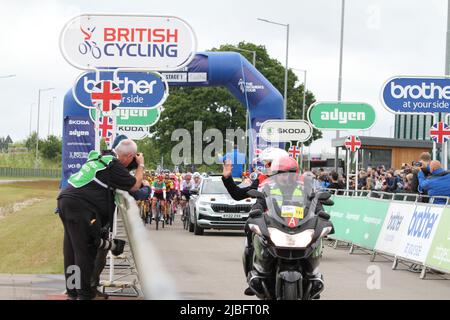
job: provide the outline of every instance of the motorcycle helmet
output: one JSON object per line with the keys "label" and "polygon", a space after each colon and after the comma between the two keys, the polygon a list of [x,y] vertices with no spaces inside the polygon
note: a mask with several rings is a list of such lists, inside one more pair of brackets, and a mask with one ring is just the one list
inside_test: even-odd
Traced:
{"label": "motorcycle helmet", "polygon": [[299,166],[296,160],[288,155],[287,156],[283,156],[276,159],[272,161],[270,168],[271,174],[272,175],[280,173],[290,172],[298,174],[299,172]]}
{"label": "motorcycle helmet", "polygon": [[264,167],[262,171],[266,174],[272,174],[271,171],[271,167],[274,160],[284,157],[289,157],[289,153],[284,150],[280,148],[271,147],[267,147],[269,148],[264,149],[260,155],[258,156],[257,161],[263,163]]}

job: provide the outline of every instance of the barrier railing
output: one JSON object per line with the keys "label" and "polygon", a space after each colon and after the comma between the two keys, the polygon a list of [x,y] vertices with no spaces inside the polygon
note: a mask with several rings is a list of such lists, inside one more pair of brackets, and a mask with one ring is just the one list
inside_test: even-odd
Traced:
{"label": "barrier railing", "polygon": [[335,195],[342,196],[367,197],[380,199],[385,200],[399,200],[412,202],[435,203],[435,200],[441,200],[444,202],[438,203],[444,205],[450,205],[450,197],[442,196],[431,196],[414,193],[402,193],[404,192],[396,193],[386,192],[382,191],[370,190],[362,190],[340,189],[330,189],[326,188],[321,190],[328,191]]}
{"label": "barrier railing", "polygon": [[5,177],[38,177],[55,178],[59,178],[61,174],[61,170],[57,169],[48,169],[26,168],[18,168],[4,167],[0,167],[0,176]]}
{"label": "barrier railing", "polygon": [[119,204],[117,213],[122,215],[130,246],[133,256],[138,274],[140,286],[145,299],[172,300],[179,299],[175,288],[174,281],[161,265],[160,259],[158,253],[152,244],[149,234],[141,220],[136,202],[127,192],[118,191]]}
{"label": "barrier railing", "polygon": [[[338,241],[342,241],[351,245],[350,254],[356,247],[372,251],[372,261],[376,254],[380,254],[394,257],[393,270],[397,267],[398,261],[404,261],[421,266],[421,278],[425,277],[427,270],[438,270],[450,274],[450,237],[447,236],[450,229],[450,216],[449,197],[425,197],[417,194],[399,193],[389,193],[377,191],[371,191],[367,193],[357,192],[353,190],[340,190],[333,196],[334,206],[326,208],[335,227],[335,233],[328,238]],[[440,205],[434,202],[439,199]],[[430,203],[422,202],[427,199]]]}

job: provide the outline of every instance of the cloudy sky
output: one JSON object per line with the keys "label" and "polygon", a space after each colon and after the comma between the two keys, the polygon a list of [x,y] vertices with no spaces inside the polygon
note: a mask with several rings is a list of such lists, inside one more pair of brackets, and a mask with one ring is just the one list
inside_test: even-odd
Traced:
{"label": "cloudy sky", "polygon": [[[265,45],[270,55],[285,64],[285,28],[258,21],[257,17],[290,24],[289,67],[308,70],[307,86],[316,96],[317,100],[333,101],[337,99],[341,0],[269,0],[190,0],[167,0],[163,1],[145,0],[54,1],[48,0],[0,0],[0,138],[9,134],[15,140],[26,138],[30,129],[30,108],[32,112],[32,130],[36,130],[38,89],[53,87],[52,91],[42,92],[40,131],[41,136],[48,133],[50,99],[55,96],[54,121],[53,132],[61,136],[62,98],[81,71],[70,66],[61,56],[58,44],[59,35],[63,26],[71,17],[83,13],[141,13],[178,16],[189,22],[197,34],[199,51],[226,43],[237,44],[240,40]],[[370,134],[374,136],[389,136],[393,131],[394,117],[380,105],[379,92],[384,81],[393,75],[444,75],[447,0],[346,0],[345,23],[342,100],[349,101],[367,102],[375,107],[378,119]],[[328,132],[323,140],[316,141],[311,148],[311,152],[319,152],[330,147],[334,133]],[[1,78],[9,74],[16,74],[14,78]],[[298,75],[301,80],[304,75],[298,71]]]}

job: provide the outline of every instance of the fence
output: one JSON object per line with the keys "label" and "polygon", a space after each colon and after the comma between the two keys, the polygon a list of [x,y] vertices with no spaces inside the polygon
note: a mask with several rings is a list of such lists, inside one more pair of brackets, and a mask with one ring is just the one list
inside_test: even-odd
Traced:
{"label": "fence", "polygon": [[3,177],[37,177],[56,178],[60,178],[61,176],[61,170],[59,169],[47,169],[25,168],[18,168],[4,167],[0,167],[0,176]]}
{"label": "fence", "polygon": [[175,288],[175,283],[171,276],[165,270],[161,263],[161,260],[157,251],[153,246],[147,230],[142,222],[136,202],[127,192],[118,191],[118,212],[122,217],[135,263],[138,274],[139,282],[145,299],[174,300],[179,298]]}
{"label": "fence", "polygon": [[[354,246],[370,250],[374,260],[375,254],[380,254],[394,257],[393,270],[400,260],[422,266],[421,278],[425,277],[427,269],[437,270],[450,274],[450,214],[449,197],[432,197],[428,199],[430,203],[419,202],[424,198],[414,194],[392,194],[380,192],[357,192],[350,190],[340,190],[340,195],[333,195],[334,206],[328,207],[327,210],[335,227],[335,233],[328,238],[349,243],[353,251]],[[441,205],[433,204],[434,200],[439,199],[446,204]]]}

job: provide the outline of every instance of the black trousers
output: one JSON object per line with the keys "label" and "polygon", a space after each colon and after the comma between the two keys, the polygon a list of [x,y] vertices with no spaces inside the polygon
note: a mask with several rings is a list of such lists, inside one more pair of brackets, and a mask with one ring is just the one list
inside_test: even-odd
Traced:
{"label": "black trousers", "polygon": [[62,221],[64,228],[64,242],[63,246],[65,275],[67,292],[70,297],[75,297],[82,300],[95,298],[95,294],[91,291],[91,281],[93,274],[95,261],[97,253],[97,249],[94,242],[99,235],[99,228],[91,224],[91,220],[96,216],[85,206],[81,200],[69,198],[60,198],[58,201],[59,215]]}

